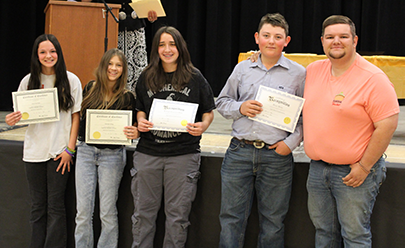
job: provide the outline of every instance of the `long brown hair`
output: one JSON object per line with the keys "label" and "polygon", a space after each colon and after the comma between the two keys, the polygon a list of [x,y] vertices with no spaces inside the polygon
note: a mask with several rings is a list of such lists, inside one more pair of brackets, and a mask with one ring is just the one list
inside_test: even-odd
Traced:
{"label": "long brown hair", "polygon": [[[91,87],[83,98],[81,109],[81,114],[83,114],[85,109],[109,109],[115,102],[117,105],[117,109],[121,109],[125,105],[126,100],[123,96],[127,91],[125,88],[127,81],[128,71],[128,67],[126,58],[123,52],[116,48],[108,50],[101,59],[100,63],[95,72],[96,79]],[[116,55],[122,63],[122,74],[117,80],[114,85],[112,90],[113,94],[109,102],[104,101],[109,92],[108,85],[108,79],[107,72],[110,60]]]}
{"label": "long brown hair", "polygon": [[53,45],[55,47],[58,58],[56,64],[54,65],[55,77],[55,83],[54,87],[58,88],[57,89],[58,95],[59,108],[65,111],[69,110],[73,105],[74,101],[71,95],[69,80],[68,80],[65,62],[60,44],[55,36],[51,34],[42,34],[35,40],[32,51],[31,59],[30,72],[30,76],[28,84],[28,90],[35,89],[40,89],[41,86],[40,77],[42,71],[42,67],[38,57],[38,50],[39,44],[45,41],[50,41]]}
{"label": "long brown hair", "polygon": [[[190,80],[196,69],[193,65],[191,61],[190,55],[187,48],[187,44],[181,34],[176,28],[169,26],[164,26],[159,29],[154,36],[152,43],[149,65],[144,69],[146,86],[153,92],[157,92],[163,88],[166,83],[170,83],[174,88],[176,90],[181,90]],[[167,82],[166,74],[161,63],[158,51],[161,36],[163,33],[167,33],[173,37],[176,47],[179,53],[177,60],[177,68],[172,77],[171,82]]]}

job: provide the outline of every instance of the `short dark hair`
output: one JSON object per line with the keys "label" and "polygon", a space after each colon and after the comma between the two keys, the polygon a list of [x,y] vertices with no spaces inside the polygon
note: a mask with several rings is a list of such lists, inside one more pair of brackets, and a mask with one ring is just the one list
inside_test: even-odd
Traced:
{"label": "short dark hair", "polygon": [[263,25],[266,24],[271,24],[272,26],[279,27],[283,28],[285,30],[286,38],[289,34],[289,26],[285,18],[281,14],[277,13],[271,13],[273,14],[268,13],[262,17],[258,27],[258,31],[256,32],[260,33],[260,31]]}
{"label": "short dark hair", "polygon": [[347,16],[337,15],[333,15],[325,19],[322,25],[322,34],[320,35],[324,36],[325,28],[331,25],[338,24],[348,24],[350,27],[351,33],[353,37],[353,39],[356,35],[356,30],[354,22],[348,17]]}

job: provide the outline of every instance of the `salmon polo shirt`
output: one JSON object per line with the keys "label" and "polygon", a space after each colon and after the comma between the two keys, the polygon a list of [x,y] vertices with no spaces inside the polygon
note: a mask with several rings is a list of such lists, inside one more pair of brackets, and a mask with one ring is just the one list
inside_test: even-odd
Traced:
{"label": "salmon polo shirt", "polygon": [[352,164],[360,161],[375,129],[374,123],[399,113],[399,105],[393,85],[385,74],[380,69],[357,54],[354,62],[351,66],[343,75],[337,77],[331,76],[331,63],[328,59],[314,62],[307,67],[306,85],[304,92],[305,103],[303,109],[304,148],[308,157],[314,160],[322,160],[328,163],[339,164]]}

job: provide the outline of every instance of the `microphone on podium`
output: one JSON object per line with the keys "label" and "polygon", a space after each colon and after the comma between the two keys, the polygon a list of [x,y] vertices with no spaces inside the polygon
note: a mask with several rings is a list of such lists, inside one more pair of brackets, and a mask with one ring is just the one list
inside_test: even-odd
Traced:
{"label": "microphone on podium", "polygon": [[120,13],[119,11],[119,20],[122,21],[126,19],[127,18],[127,14],[125,12],[121,11]]}

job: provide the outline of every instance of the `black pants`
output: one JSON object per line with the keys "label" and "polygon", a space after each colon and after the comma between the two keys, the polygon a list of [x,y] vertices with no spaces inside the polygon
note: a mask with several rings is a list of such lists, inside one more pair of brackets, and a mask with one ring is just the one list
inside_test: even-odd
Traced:
{"label": "black pants", "polygon": [[59,164],[60,160],[56,161],[52,159],[45,162],[35,163],[26,162],[25,165],[27,179],[29,187],[31,202],[31,212],[30,219],[32,234],[30,248],[57,247],[66,247],[67,235],[66,225],[65,194],[67,180],[69,176],[69,172],[65,171],[64,175],[61,174],[61,169],[58,173],[56,170]]}

